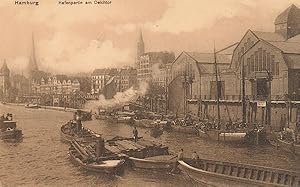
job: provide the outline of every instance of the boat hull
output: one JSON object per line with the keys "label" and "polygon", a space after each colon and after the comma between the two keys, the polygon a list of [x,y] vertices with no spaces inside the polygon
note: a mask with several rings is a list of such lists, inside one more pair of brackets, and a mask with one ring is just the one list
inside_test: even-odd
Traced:
{"label": "boat hull", "polygon": [[0,139],[6,142],[17,142],[21,140],[22,140],[23,137],[22,130],[16,129],[15,130],[9,131],[0,132]]}
{"label": "boat hull", "polygon": [[79,158],[74,155],[72,151],[69,151],[69,156],[71,160],[74,164],[78,165],[84,169],[88,171],[103,173],[112,174],[117,174],[123,170],[123,165],[124,167],[125,160],[122,159],[118,160],[107,160],[100,164],[87,164],[83,162]]}
{"label": "boat hull", "polygon": [[300,182],[299,173],[292,172],[278,169],[257,166],[251,165],[246,165],[230,163],[226,163],[215,161],[202,161],[201,159],[202,168],[197,168],[193,166],[187,162],[183,161],[179,161],[179,169],[196,181],[203,184],[215,186],[246,186],[250,187],[255,186],[299,186]]}
{"label": "boat hull", "polygon": [[136,168],[147,169],[160,170],[164,170],[171,171],[174,167],[176,160],[152,160],[148,158],[144,159],[137,158],[133,157],[129,157],[129,159],[131,162],[132,166]]}
{"label": "boat hull", "polygon": [[211,130],[205,131],[199,130],[199,136],[203,138],[207,138],[215,141],[231,143],[244,143],[245,141],[246,133],[242,132],[233,133],[227,132],[220,132],[216,130]]}
{"label": "boat hull", "polygon": [[277,146],[281,149],[288,152],[295,154],[295,155],[300,156],[300,145],[297,145],[290,142],[287,142],[283,140],[277,139]]}

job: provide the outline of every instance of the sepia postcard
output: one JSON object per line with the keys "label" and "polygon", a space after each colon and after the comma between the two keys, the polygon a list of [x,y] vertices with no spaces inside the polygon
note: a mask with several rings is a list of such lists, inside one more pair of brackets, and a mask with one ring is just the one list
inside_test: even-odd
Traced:
{"label": "sepia postcard", "polygon": [[134,187],[139,186],[152,187],[195,186],[238,187],[274,186],[300,187],[300,0],[294,0],[136,0],[0,0],[0,187],[29,186],[80,186]]}

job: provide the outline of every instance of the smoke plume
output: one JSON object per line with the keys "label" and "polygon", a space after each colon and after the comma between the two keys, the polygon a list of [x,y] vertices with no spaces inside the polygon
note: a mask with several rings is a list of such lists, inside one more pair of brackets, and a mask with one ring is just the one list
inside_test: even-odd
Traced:
{"label": "smoke plume", "polygon": [[148,83],[144,82],[141,82],[138,89],[135,89],[132,87],[127,90],[123,92],[119,92],[111,99],[104,99],[106,98],[102,95],[100,95],[98,100],[94,101],[89,101],[85,104],[84,108],[87,110],[97,111],[99,109],[111,110],[112,109],[117,108],[136,100],[139,96],[141,96],[145,95],[148,89]]}

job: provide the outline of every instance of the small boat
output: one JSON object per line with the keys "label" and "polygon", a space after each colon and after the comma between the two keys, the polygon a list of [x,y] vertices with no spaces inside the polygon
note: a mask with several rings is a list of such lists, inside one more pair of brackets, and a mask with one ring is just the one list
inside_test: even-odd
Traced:
{"label": "small boat", "polygon": [[[217,130],[209,130],[205,131],[205,135],[206,133],[208,138],[216,141],[232,143],[244,143],[246,134],[245,132],[225,132]],[[202,135],[202,132],[201,133]]]}
{"label": "small boat", "polygon": [[289,142],[285,140],[280,140],[282,139],[278,138],[276,144],[277,142],[277,146],[278,148],[283,150],[294,154],[298,156],[300,156],[300,144],[296,144],[293,142]]}
{"label": "small boat", "polygon": [[29,103],[25,105],[25,108],[37,109],[41,107],[37,104],[36,104]]}
{"label": "small boat", "polygon": [[109,160],[97,161],[85,160],[83,156],[79,153],[76,150],[72,145],[69,150],[69,156],[72,162],[76,164],[89,171],[105,173],[110,174],[117,174],[122,171],[125,160],[123,159],[117,159]]}
{"label": "small boat", "polygon": [[21,140],[22,140],[23,137],[22,130],[16,128],[16,121],[3,121],[3,122],[0,126],[0,139],[6,142],[17,142]]}
{"label": "small boat", "polygon": [[176,162],[176,156],[172,155],[161,155],[159,156],[149,157],[145,158],[141,158],[129,157],[130,162],[131,160],[131,165],[136,168],[146,169],[161,170],[165,170],[170,171],[173,169]]}
{"label": "small boat", "polygon": [[129,123],[127,124],[133,123],[133,121],[132,117],[128,116],[119,116],[116,118],[116,122],[119,123]]}
{"label": "small boat", "polygon": [[196,181],[202,184],[214,186],[248,186],[246,187],[255,186],[268,186],[272,187],[277,186],[300,186],[300,173],[292,171],[285,170],[274,168],[252,165],[225,162],[210,160],[199,159],[198,161],[187,160],[183,160],[179,161],[179,169]]}

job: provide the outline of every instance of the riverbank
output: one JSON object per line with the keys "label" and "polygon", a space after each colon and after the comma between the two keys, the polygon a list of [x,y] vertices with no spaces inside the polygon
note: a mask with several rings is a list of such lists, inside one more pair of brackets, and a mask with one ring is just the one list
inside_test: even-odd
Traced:
{"label": "riverbank", "polygon": [[[81,109],[67,108],[63,107],[59,107],[49,106],[40,105],[39,104],[40,108],[52,110],[60,111],[69,112],[73,112],[71,113],[78,111],[76,110],[80,110]],[[25,103],[5,103],[5,105],[19,106],[23,106],[25,109]]]}

